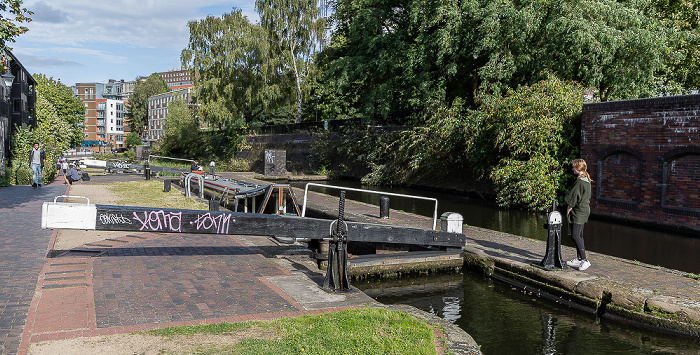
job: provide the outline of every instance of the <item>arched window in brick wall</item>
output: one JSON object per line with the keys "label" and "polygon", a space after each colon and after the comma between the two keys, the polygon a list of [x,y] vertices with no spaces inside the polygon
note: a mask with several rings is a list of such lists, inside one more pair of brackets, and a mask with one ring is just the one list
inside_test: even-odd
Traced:
{"label": "arched window in brick wall", "polygon": [[643,169],[644,163],[641,153],[627,147],[619,146],[610,146],[598,154],[596,177],[597,177],[596,188],[596,203],[622,208],[628,210],[636,211],[638,206],[641,202],[642,194]]}
{"label": "arched window in brick wall", "polygon": [[663,173],[661,202],[664,213],[688,216],[700,217],[700,174],[700,147],[679,147],[669,152],[664,155]]}

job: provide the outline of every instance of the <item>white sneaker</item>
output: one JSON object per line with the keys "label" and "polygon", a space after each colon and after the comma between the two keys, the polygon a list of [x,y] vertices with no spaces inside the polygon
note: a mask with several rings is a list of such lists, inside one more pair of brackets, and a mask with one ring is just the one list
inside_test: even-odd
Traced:
{"label": "white sneaker", "polygon": [[577,258],[575,258],[571,260],[566,262],[568,266],[569,266],[573,268],[579,268],[581,265],[582,261],[579,259]]}
{"label": "white sneaker", "polygon": [[584,271],[590,267],[591,265],[591,263],[586,259],[582,261],[579,267],[578,266],[579,271]]}

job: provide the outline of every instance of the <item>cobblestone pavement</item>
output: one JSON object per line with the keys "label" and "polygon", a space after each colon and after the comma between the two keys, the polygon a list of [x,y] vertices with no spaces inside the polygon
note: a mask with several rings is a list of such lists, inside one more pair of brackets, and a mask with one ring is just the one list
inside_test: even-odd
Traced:
{"label": "cobblestone pavement", "polygon": [[27,316],[35,291],[38,277],[42,269],[51,239],[52,231],[41,229],[41,206],[43,202],[52,200],[55,196],[65,194],[67,187],[57,184],[34,188],[27,186],[15,186],[0,188],[0,353],[5,354],[13,354],[18,351]]}

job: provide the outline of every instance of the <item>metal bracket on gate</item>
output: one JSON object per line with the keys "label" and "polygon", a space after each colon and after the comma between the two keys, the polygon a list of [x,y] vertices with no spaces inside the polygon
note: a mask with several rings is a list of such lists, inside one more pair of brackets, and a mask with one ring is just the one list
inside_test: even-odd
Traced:
{"label": "metal bracket on gate", "polygon": [[[344,219],[345,191],[341,191],[339,203],[339,214],[338,219],[331,224],[330,229],[329,249],[328,258],[328,267],[322,288],[332,292],[346,292],[350,291],[350,284],[347,272],[347,263],[348,255],[347,251],[348,235],[348,226]],[[335,231],[333,228],[333,223],[335,223]]]}

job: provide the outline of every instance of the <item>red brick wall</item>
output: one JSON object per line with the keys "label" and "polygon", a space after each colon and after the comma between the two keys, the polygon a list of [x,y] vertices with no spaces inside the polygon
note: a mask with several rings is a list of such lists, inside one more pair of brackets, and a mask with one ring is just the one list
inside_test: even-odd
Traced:
{"label": "red brick wall", "polygon": [[700,95],[690,95],[600,103],[584,104],[582,115],[582,156],[588,164],[589,172],[595,181],[593,188],[592,211],[597,214],[665,225],[683,227],[700,231]]}

